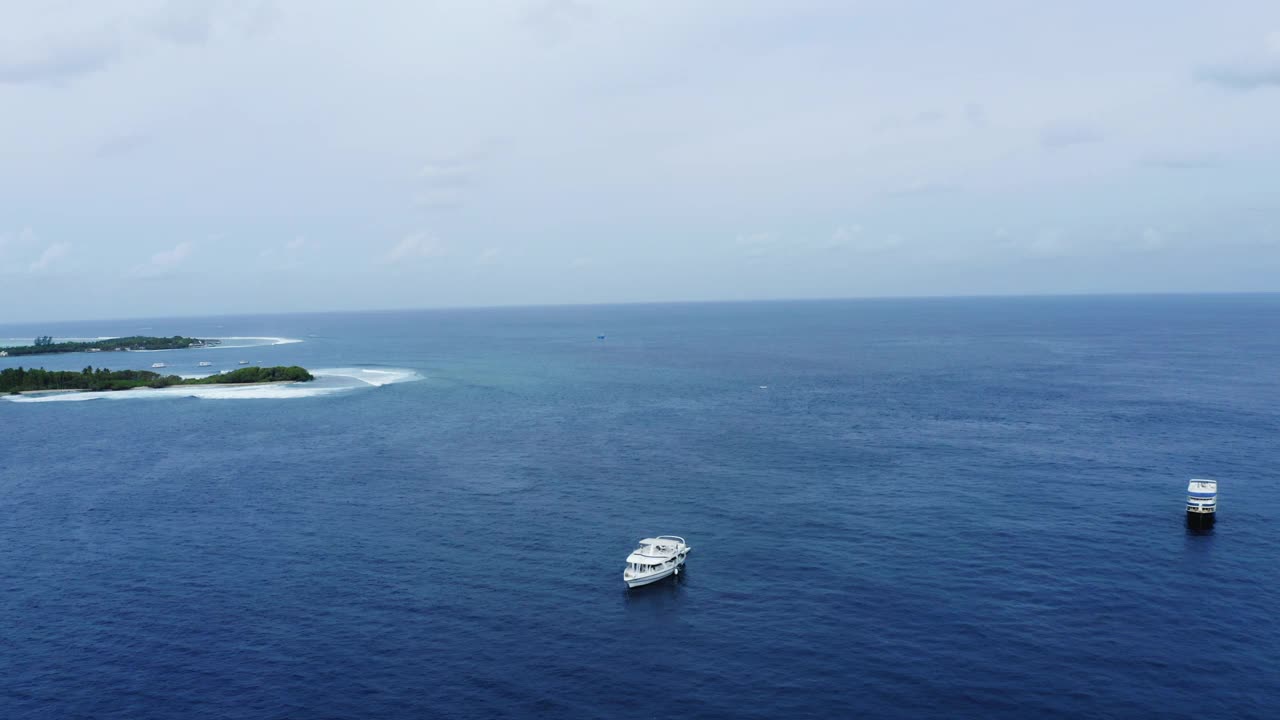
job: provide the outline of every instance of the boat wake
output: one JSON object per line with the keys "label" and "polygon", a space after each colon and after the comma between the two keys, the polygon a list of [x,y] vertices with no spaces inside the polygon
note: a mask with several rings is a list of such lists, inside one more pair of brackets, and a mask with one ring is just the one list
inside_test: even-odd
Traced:
{"label": "boat wake", "polygon": [[157,389],[143,388],[120,391],[96,392],[60,391],[42,393],[0,396],[11,402],[28,403],[104,400],[121,400],[190,398],[220,400],[267,399],[291,399],[324,396],[387,385],[420,380],[421,376],[414,370],[397,368],[366,368],[350,367],[312,370],[316,380],[303,383],[281,383],[238,385],[205,385],[181,386]]}

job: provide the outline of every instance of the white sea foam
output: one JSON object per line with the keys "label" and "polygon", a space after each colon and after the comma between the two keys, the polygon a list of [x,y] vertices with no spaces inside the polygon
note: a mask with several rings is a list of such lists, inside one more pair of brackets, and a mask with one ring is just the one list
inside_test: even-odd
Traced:
{"label": "white sea foam", "polygon": [[422,379],[414,370],[395,368],[332,368],[312,371],[316,381],[301,383],[282,383],[239,385],[204,385],[178,386],[158,389],[142,388],[121,391],[83,392],[74,391],[0,396],[9,401],[18,403],[84,401],[91,400],[119,400],[191,398],[221,400],[254,399],[291,399],[321,396]]}
{"label": "white sea foam", "polygon": [[[263,337],[233,336],[231,337],[210,338],[222,341],[220,344],[206,349],[227,348],[246,348],[301,343],[302,339],[279,337]],[[239,341],[235,344],[230,344],[226,341]]]}
{"label": "white sea foam", "polygon": [[341,368],[319,369],[311,372],[317,377],[351,378],[367,385],[378,387],[385,385],[411,381],[421,379],[415,371],[407,369],[386,369],[354,368]]}

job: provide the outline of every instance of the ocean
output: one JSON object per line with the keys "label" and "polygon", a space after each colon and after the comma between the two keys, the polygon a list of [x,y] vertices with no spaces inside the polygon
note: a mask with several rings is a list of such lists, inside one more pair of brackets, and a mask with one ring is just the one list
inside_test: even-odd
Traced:
{"label": "ocean", "polygon": [[[1280,295],[933,299],[519,308],[133,320],[0,326],[0,338],[176,335],[235,338],[219,349],[0,358],[0,366],[147,368],[157,360],[181,374],[251,364],[298,364],[321,372],[315,386],[124,393],[89,400],[45,397],[0,402],[0,718],[1029,718],[1267,718],[1280,716]],[[636,539],[653,534],[683,535],[694,549],[682,575],[628,592],[620,574]],[[1192,476],[1220,480],[1220,519],[1207,534],[1184,527],[1185,486]]]}

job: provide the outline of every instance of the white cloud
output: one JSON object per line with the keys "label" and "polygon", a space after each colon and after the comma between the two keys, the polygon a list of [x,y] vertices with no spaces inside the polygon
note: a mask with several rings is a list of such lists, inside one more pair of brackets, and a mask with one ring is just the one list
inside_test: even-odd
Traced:
{"label": "white cloud", "polygon": [[892,197],[907,197],[920,196],[943,195],[955,192],[959,189],[956,185],[950,183],[920,180],[916,180],[904,184],[887,188],[883,193]]}
{"label": "white cloud", "polygon": [[1077,125],[1060,124],[1042,128],[1040,135],[1040,142],[1043,147],[1050,149],[1059,149],[1077,145],[1096,143],[1104,140],[1101,132],[1093,128]]}
{"label": "white cloud", "polygon": [[1141,232],[1140,249],[1152,251],[1161,249],[1165,247],[1166,243],[1165,235],[1159,229],[1148,227]]}
{"label": "white cloud", "polygon": [[44,250],[37,260],[31,263],[29,267],[29,272],[42,272],[47,270],[52,266],[69,255],[71,246],[69,242],[58,242],[51,245]]}
{"label": "white cloud", "polygon": [[1041,230],[1033,237],[1021,245],[1025,252],[1033,256],[1045,258],[1061,257],[1069,254],[1071,250],[1070,243],[1065,239],[1063,230],[1059,228],[1046,228]]}
{"label": "white cloud", "polygon": [[38,239],[36,234],[30,226],[22,227],[17,233],[12,234],[0,233],[0,249],[7,246],[14,247],[19,247],[29,245],[36,243]]}
{"label": "white cloud", "polygon": [[33,229],[28,226],[21,229],[14,233],[0,233],[0,272],[19,272],[30,269],[25,262],[18,258],[29,257],[28,251],[39,244],[39,240]]}
{"label": "white cloud", "polygon": [[501,255],[501,249],[496,247],[491,247],[484,250],[477,259],[477,262],[481,264],[491,264],[497,261]]}
{"label": "white cloud", "polygon": [[1142,247],[1148,250],[1157,250],[1164,247],[1164,233],[1154,228],[1147,228],[1142,231]]}
{"label": "white cloud", "polygon": [[463,206],[465,189],[471,184],[474,172],[474,163],[468,160],[453,159],[425,164],[418,172],[415,179],[417,188],[412,202],[419,208],[429,210],[447,210]]}
{"label": "white cloud", "polygon": [[470,179],[471,170],[461,162],[430,163],[422,167],[417,176],[421,183],[435,187],[455,187],[467,184]]}
{"label": "white cloud", "polygon": [[568,38],[576,28],[594,17],[593,9],[585,4],[576,0],[541,0],[530,5],[522,18],[524,26],[532,31],[544,41],[552,44],[560,42]]}
{"label": "white cloud", "polygon": [[1254,59],[1225,64],[1221,64],[1203,69],[1198,76],[1203,81],[1229,90],[1248,91],[1276,87],[1280,87],[1280,61],[1270,58]]}
{"label": "white cloud", "polygon": [[460,190],[454,188],[434,189],[421,190],[413,196],[413,206],[425,210],[451,210],[463,206],[463,198]]}
{"label": "white cloud", "polygon": [[269,246],[262,249],[259,253],[259,258],[264,261],[262,267],[266,269],[289,269],[298,267],[301,262],[304,249],[306,245],[306,239],[302,236],[298,236],[281,246]]}
{"label": "white cloud", "polygon": [[1199,69],[1198,77],[1201,81],[1231,90],[1246,91],[1280,87],[1280,30],[1269,32],[1264,38],[1262,50],[1253,49],[1231,61],[1219,63]]}
{"label": "white cloud", "polygon": [[768,232],[738,234],[735,239],[735,245],[740,248],[742,253],[749,257],[760,257],[771,253],[778,244],[780,239],[775,234]]}
{"label": "white cloud", "polygon": [[256,3],[200,2],[174,2],[146,4],[97,2],[89,4],[63,3],[36,3],[24,14],[6,13],[6,28],[0,28],[0,83],[62,85],[73,79],[106,70],[134,56],[145,55],[158,48],[203,45],[222,27],[241,35],[263,19],[262,6]]}
{"label": "white cloud", "polygon": [[1179,149],[1148,153],[1139,159],[1138,164],[1143,167],[1170,170],[1195,170],[1215,167],[1218,163],[1216,158],[1212,155],[1204,152]]}
{"label": "white cloud", "polygon": [[896,234],[866,234],[860,225],[839,226],[827,240],[817,244],[818,249],[835,250],[842,250],[861,253],[873,253],[891,250],[902,245],[902,237]]}
{"label": "white cloud", "polygon": [[837,227],[825,242],[819,243],[818,247],[821,249],[840,249],[849,247],[854,242],[860,239],[863,231],[862,226],[856,225],[841,226]]}
{"label": "white cloud", "polygon": [[133,274],[146,276],[162,274],[171,270],[183,263],[192,253],[195,245],[189,241],[182,241],[170,249],[153,254],[148,262],[135,268]]}
{"label": "white cloud", "polygon": [[[52,267],[59,273],[101,257],[101,275],[198,269],[219,284],[245,283],[245,303],[278,292],[244,275],[284,267],[291,251],[313,272],[292,277],[290,298],[310,293],[325,307],[421,302],[419,295],[392,293],[384,273],[351,273],[340,290],[327,281],[358,264],[435,263],[474,270],[484,281],[442,272],[432,301],[462,303],[798,295],[852,267],[875,282],[825,285],[824,292],[931,292],[933,273],[960,278],[945,290],[983,291],[992,257],[1061,253],[1097,260],[1074,278],[1018,276],[1026,290],[1122,286],[1147,223],[1164,233],[1170,269],[1217,263],[1259,273],[1275,256],[1243,248],[1226,261],[1200,238],[1241,237],[1261,220],[1239,208],[1267,203],[1280,85],[1231,95],[1192,79],[1196,68],[1219,61],[1264,70],[1280,62],[1280,36],[1274,1],[1249,0],[1227,13],[1203,3],[1005,9],[997,0],[978,0],[939,24],[922,4],[837,2],[636,4],[543,0],[456,4],[390,2],[372,14],[341,3],[274,3],[268,35],[236,32],[231,17],[256,0],[57,0],[7,4],[0,30],[0,87],[22,107],[0,119],[0,197],[23,214],[9,217],[0,266],[20,279],[54,239],[74,242],[71,256]],[[579,255],[635,270],[589,287],[549,284],[545,262],[564,267]],[[91,288],[105,315],[125,312],[125,301],[97,281],[55,300],[72,315]],[[166,312],[213,312],[201,292],[174,293]],[[215,219],[232,234],[223,242],[188,232]],[[1240,87],[1270,81],[1265,71],[1224,75]],[[16,246],[24,222],[56,235]],[[1092,127],[1106,142],[1080,146],[1090,133],[1054,124],[1066,121]],[[195,246],[151,262],[150,255],[188,237]],[[1209,158],[1183,154],[1142,155],[1165,147],[1212,152]],[[1203,226],[1179,235],[1168,228],[1201,217]],[[1056,224],[1068,234],[1037,239],[1037,229]],[[95,108],[91,126],[76,120],[83,107]],[[448,241],[408,237],[421,227]],[[1005,242],[989,237],[1002,224],[1013,234]],[[905,26],[916,34],[905,44],[892,31]],[[1091,37],[1086,54],[1070,38]],[[876,134],[877,122],[903,131]]]}
{"label": "white cloud", "polygon": [[154,254],[150,261],[151,265],[158,268],[169,268],[179,264],[189,257],[193,249],[193,244],[189,241],[184,241],[177,244],[174,248]]}
{"label": "white cloud", "polygon": [[420,231],[406,236],[388,250],[383,257],[383,261],[389,263],[400,261],[441,256],[445,254],[444,246],[438,239],[424,232]]}

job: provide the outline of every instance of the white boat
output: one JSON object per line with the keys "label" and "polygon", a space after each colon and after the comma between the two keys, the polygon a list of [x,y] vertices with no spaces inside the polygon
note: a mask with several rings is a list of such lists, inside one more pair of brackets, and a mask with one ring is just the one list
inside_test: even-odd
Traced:
{"label": "white boat", "polygon": [[209,361],[202,361],[198,363],[199,368],[200,367],[209,367],[213,364]]}
{"label": "white boat", "polygon": [[1217,481],[1208,479],[1191,479],[1187,491],[1187,522],[1189,526],[1197,528],[1209,527],[1213,525],[1216,517],[1217,499]]}
{"label": "white boat", "polygon": [[629,588],[650,584],[666,577],[679,574],[679,569],[684,563],[691,548],[681,536],[663,536],[641,539],[637,548],[626,559],[627,567],[624,571],[623,578]]}
{"label": "white boat", "polygon": [[165,368],[166,364],[162,362],[156,362],[151,365],[152,368]]}
{"label": "white boat", "polygon": [[250,362],[246,360],[242,360],[238,362],[238,364],[242,365],[246,365]]}

